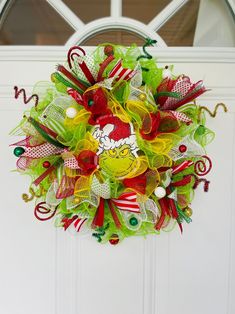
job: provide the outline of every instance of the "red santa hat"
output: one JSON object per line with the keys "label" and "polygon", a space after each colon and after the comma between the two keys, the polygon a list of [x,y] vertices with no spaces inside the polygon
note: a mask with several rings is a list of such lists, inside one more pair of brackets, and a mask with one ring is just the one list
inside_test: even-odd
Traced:
{"label": "red santa hat", "polygon": [[100,150],[98,153],[100,153],[104,150],[112,149],[120,146],[126,144],[130,145],[130,149],[134,152],[138,151],[137,150],[136,136],[135,136],[132,124],[126,123],[121,120],[116,116],[112,115],[107,115],[99,118],[98,123],[94,130],[93,135],[99,142],[99,146]]}

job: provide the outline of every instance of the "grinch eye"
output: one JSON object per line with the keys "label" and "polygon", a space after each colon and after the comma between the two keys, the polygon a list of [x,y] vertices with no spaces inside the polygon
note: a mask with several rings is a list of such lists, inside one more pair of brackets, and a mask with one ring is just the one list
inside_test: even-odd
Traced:
{"label": "grinch eye", "polygon": [[115,149],[111,149],[113,150],[109,150],[108,152],[111,157],[115,157],[117,153]]}
{"label": "grinch eye", "polygon": [[127,156],[129,152],[129,150],[130,149],[126,148],[124,149],[120,152],[120,156]]}

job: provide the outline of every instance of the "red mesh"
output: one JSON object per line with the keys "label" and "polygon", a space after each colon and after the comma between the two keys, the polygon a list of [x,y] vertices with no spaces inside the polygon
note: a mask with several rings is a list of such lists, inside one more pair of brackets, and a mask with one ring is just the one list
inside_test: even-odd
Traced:
{"label": "red mesh", "polygon": [[159,97],[158,99],[158,103],[159,103],[162,110],[174,110],[183,105],[193,100],[206,91],[202,81],[198,81],[197,83],[193,84],[187,76],[181,76],[176,79],[177,80],[165,79],[162,83],[159,87],[158,86],[157,92],[171,92],[178,93],[179,97],[176,98],[172,97]]}
{"label": "red mesh", "polygon": [[32,161],[32,159],[30,158],[25,157],[21,157],[17,160],[16,164],[17,168],[22,170],[26,170],[29,166]]}
{"label": "red mesh", "polygon": [[62,199],[73,195],[74,191],[75,184],[76,180],[75,178],[71,178],[65,175],[62,178],[61,182],[58,189],[56,193],[56,198],[58,199]]}

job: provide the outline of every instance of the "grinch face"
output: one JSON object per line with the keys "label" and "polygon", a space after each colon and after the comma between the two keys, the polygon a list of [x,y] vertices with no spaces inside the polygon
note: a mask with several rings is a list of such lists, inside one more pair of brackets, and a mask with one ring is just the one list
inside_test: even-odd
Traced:
{"label": "grinch face", "polygon": [[100,154],[99,159],[99,164],[102,170],[103,170],[108,174],[115,177],[124,177],[129,173],[135,168],[136,161],[136,157],[133,154],[130,149],[130,146],[126,144],[123,145],[109,150],[104,151]]}

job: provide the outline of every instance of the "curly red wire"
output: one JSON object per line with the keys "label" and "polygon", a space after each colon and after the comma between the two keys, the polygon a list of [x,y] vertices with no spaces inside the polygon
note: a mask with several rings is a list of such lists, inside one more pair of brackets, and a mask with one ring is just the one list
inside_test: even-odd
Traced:
{"label": "curly red wire", "polygon": [[75,50],[79,50],[83,53],[84,57],[86,55],[85,51],[80,47],[78,46],[74,46],[70,48],[67,54],[67,60],[70,68],[71,70],[72,66],[71,60],[74,61],[74,56],[80,57],[80,55],[76,52],[73,51]]}
{"label": "curly red wire", "polygon": [[26,96],[26,92],[24,88],[20,89],[19,90],[18,86],[14,86],[15,94],[15,99],[18,99],[19,95],[22,94],[23,94],[23,100],[25,104],[29,103],[34,97],[35,99],[35,107],[36,107],[39,101],[39,96],[36,94],[32,94],[28,99]]}
{"label": "curly red wire", "polygon": [[[41,221],[45,221],[51,219],[56,213],[58,205],[54,210],[49,209],[42,205],[46,204],[47,203],[45,202],[41,202],[37,204],[34,210],[34,214],[37,219]],[[45,215],[48,215],[48,214],[50,215],[45,217]]]}
{"label": "curly red wire", "polygon": [[205,192],[208,192],[209,188],[210,181],[209,181],[204,178],[200,178],[200,179],[195,176],[195,182],[193,188],[194,189],[196,189],[200,183],[204,183],[204,184],[203,188]]}
{"label": "curly red wire", "polygon": [[[195,173],[199,176],[203,176],[209,173],[212,167],[212,163],[210,158],[208,156],[204,155],[201,157],[207,160],[205,161],[203,160],[199,160],[195,163],[194,167]],[[208,161],[208,168],[206,162],[206,161]]]}

